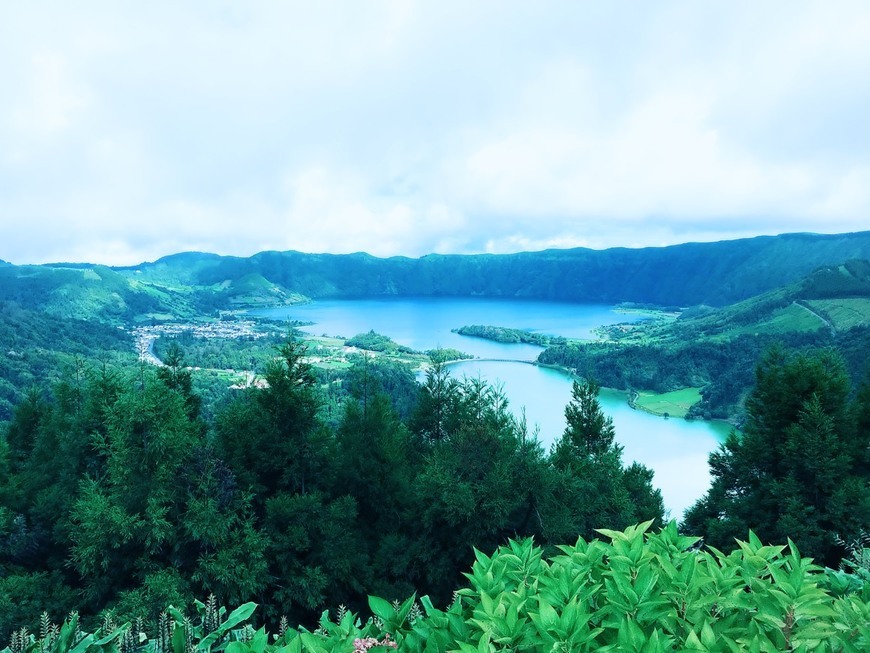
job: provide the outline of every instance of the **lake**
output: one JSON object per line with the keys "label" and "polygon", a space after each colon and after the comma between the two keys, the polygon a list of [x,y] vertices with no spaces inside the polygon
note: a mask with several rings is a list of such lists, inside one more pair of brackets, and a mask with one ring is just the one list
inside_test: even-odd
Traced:
{"label": "lake", "polygon": [[289,319],[315,323],[301,329],[312,334],[349,337],[372,330],[390,337],[398,343],[420,350],[439,348],[455,348],[481,358],[502,358],[534,360],[543,348],[534,345],[497,343],[492,341],[455,334],[450,330],[473,324],[490,325],[529,330],[538,333],[576,338],[592,338],[592,329],[605,324],[639,321],[644,315],[636,313],[621,313],[606,305],[583,305],[553,302],[480,298],[408,298],[325,300],[299,305],[256,310],[252,314],[282,320]]}
{"label": "lake", "polygon": [[[571,396],[571,378],[558,371],[521,362],[507,362],[502,359],[532,362],[543,349],[532,345],[499,343],[452,333],[451,329],[473,324],[502,326],[574,338],[592,338],[592,329],[603,325],[642,320],[643,314],[620,312],[609,306],[488,298],[427,298],[332,299],[291,306],[254,310],[252,314],[279,320],[296,320],[315,323],[302,329],[310,334],[348,337],[371,330],[388,336],[400,344],[421,350],[443,347],[456,348],[486,360],[463,361],[450,366],[454,376],[478,376],[501,386],[515,413],[524,408],[530,430],[537,426],[540,440],[547,450],[565,428],[564,409]],[[637,460],[654,470],[655,480],[673,517],[681,518],[683,510],[703,495],[709,485],[708,454],[715,449],[728,433],[729,427],[721,422],[690,422],[680,419],[666,419],[630,409],[624,393],[603,389],[600,399],[604,411],[613,418],[617,440],[624,448],[623,458],[627,465]]]}
{"label": "lake", "polygon": [[[724,422],[688,421],[681,419],[667,419],[633,409],[628,405],[626,393],[603,388],[599,398],[603,411],[613,419],[617,441],[623,448],[623,460],[627,465],[636,460],[655,471],[654,485],[661,490],[666,507],[674,518],[681,518],[683,511],[707,491],[710,481],[707,457],[729,433],[730,427]],[[524,408],[530,432],[537,426],[539,439],[547,452],[566,427],[564,409],[571,398],[571,378],[556,370],[529,364],[471,360],[451,365],[454,376],[481,377],[501,386],[515,412]]]}

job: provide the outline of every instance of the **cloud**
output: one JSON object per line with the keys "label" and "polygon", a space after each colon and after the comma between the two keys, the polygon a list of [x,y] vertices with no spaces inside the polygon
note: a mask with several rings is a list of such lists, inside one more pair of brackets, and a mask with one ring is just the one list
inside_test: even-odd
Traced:
{"label": "cloud", "polygon": [[842,231],[864,229],[870,210],[870,132],[864,127],[870,94],[870,11],[862,2],[796,3],[635,3],[549,2],[533,7],[523,3],[386,1],[342,4],[158,2],[145,5],[41,3],[9,4],[0,9],[0,86],[9,100],[0,108],[0,258],[21,262],[80,259],[127,264],[190,248],[245,255],[265,248],[414,255],[435,251],[502,251],[559,246],[640,246],[788,231]]}

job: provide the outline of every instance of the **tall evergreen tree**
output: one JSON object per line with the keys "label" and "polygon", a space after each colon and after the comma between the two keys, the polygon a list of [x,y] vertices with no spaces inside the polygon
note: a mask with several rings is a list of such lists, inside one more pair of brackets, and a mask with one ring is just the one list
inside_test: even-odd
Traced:
{"label": "tall evergreen tree", "polygon": [[450,374],[445,361],[436,354],[431,357],[431,363],[426,372],[426,379],[420,392],[417,407],[414,412],[411,423],[413,431],[427,441],[438,441],[448,437],[451,430],[455,425],[451,420],[455,414],[454,405],[458,398],[459,384]]}
{"label": "tall evergreen tree", "polygon": [[[420,470],[413,483],[416,536],[413,547],[416,574],[412,577],[419,587],[425,587],[441,601],[446,601],[464,566],[468,564],[473,547],[488,549],[497,546],[510,536],[540,534],[539,522],[533,517],[541,490],[542,452],[537,440],[528,438],[510,413],[504,395],[480,379],[466,379],[452,386],[450,403],[440,408],[441,438],[431,440]],[[420,402],[428,402],[423,393]]]}
{"label": "tall evergreen tree", "polygon": [[315,387],[315,377],[309,364],[304,361],[305,350],[302,344],[290,339],[278,348],[278,357],[269,363],[264,374],[265,387],[251,389],[234,401],[216,422],[218,454],[233,470],[241,487],[255,494],[255,505],[260,512],[266,497],[280,491],[304,492],[330,486],[329,472],[333,440],[317,419],[318,399]]}
{"label": "tall evergreen tree", "polygon": [[593,380],[588,380],[582,383],[574,381],[572,387],[572,397],[565,409],[565,416],[567,424],[564,434],[556,444],[553,459],[555,464],[560,467],[568,467],[582,459],[600,460],[609,454],[621,454],[621,447],[615,444],[615,432],[611,418],[603,413],[599,400],[600,386]]}
{"label": "tall evergreen tree", "polygon": [[168,387],[176,391],[183,397],[187,414],[190,419],[196,419],[199,415],[201,404],[201,398],[193,392],[193,381],[191,371],[185,367],[183,352],[177,342],[173,341],[169,347],[162,366],[157,369],[157,377]]}
{"label": "tall evergreen tree", "polygon": [[833,564],[841,555],[834,540],[835,533],[853,536],[870,522],[870,478],[864,465],[870,434],[860,429],[854,417],[857,410],[849,406],[849,382],[840,356],[827,350],[806,354],[788,355],[780,349],[772,349],[758,364],[755,387],[747,401],[748,418],[742,434],[732,433],[718,451],[710,455],[712,482],[709,492],[687,512],[684,528],[700,535],[717,548],[729,548],[750,529],[768,541],[783,541],[789,536],[804,553]]}
{"label": "tall evergreen tree", "polygon": [[601,388],[593,379],[582,382],[573,382],[572,398],[565,410],[566,430],[554,446],[550,458],[552,465],[550,476],[551,490],[545,516],[546,536],[552,541],[565,541],[579,536],[593,537],[595,528],[623,528],[638,518],[662,520],[663,506],[660,493],[652,487],[652,472],[641,465],[634,465],[625,471],[622,462],[622,447],[615,443],[615,432],[612,419],[603,412],[598,397]]}

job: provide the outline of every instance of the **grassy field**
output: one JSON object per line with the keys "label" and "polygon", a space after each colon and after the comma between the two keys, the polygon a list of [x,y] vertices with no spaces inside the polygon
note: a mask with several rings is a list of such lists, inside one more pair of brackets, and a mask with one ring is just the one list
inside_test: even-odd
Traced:
{"label": "grassy field", "polygon": [[870,323],[870,298],[838,298],[832,299],[808,300],[804,302],[813,310],[828,318],[836,330],[842,330],[863,324]]}
{"label": "grassy field", "polygon": [[646,391],[638,392],[634,402],[635,407],[653,414],[684,418],[690,407],[701,400],[700,388],[685,388],[680,390],[660,394]]}
{"label": "grassy field", "polygon": [[825,328],[824,322],[809,310],[797,304],[790,305],[777,309],[766,317],[759,321],[751,324],[727,330],[719,335],[717,339],[729,339],[744,334],[778,334],[799,331],[815,331],[821,328]]}

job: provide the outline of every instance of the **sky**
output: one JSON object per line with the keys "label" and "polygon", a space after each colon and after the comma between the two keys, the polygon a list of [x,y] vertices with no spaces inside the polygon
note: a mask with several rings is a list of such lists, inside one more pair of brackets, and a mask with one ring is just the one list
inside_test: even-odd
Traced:
{"label": "sky", "polygon": [[643,247],[791,232],[837,233],[870,229],[870,4],[863,0],[710,2],[368,0],[259,2],[186,1],[114,2],[0,2],[0,258],[17,264],[67,261],[130,265],[189,250],[244,256],[267,250],[418,256],[428,253],[497,253],[570,247]]}

